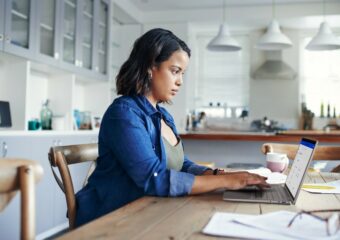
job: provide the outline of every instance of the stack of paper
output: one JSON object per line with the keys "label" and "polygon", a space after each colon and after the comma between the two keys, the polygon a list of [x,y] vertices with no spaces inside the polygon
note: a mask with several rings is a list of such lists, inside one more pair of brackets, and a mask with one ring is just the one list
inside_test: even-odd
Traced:
{"label": "stack of paper", "polygon": [[323,193],[336,194],[340,194],[340,180],[338,180],[336,181],[328,182],[326,183],[304,184],[302,187],[303,190],[314,193]]}
{"label": "stack of paper", "polygon": [[203,230],[203,233],[211,235],[233,237],[237,238],[260,239],[306,239],[311,240],[315,239],[326,240],[340,239],[340,231],[333,235],[328,236],[327,233],[326,223],[323,221],[308,215],[303,215],[295,220],[291,227],[287,227],[291,219],[295,216],[296,212],[281,211],[255,216],[239,214],[216,212]]}

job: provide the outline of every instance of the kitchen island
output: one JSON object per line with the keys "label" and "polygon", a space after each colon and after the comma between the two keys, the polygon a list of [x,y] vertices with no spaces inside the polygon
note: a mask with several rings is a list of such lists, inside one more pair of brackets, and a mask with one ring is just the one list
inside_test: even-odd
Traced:
{"label": "kitchen island", "polygon": [[237,141],[251,141],[290,142],[297,142],[303,137],[307,137],[315,139],[323,143],[340,143],[340,131],[333,131],[327,132],[319,130],[287,130],[289,131],[273,132],[248,132],[226,131],[204,131],[192,132],[184,133],[180,135],[182,139],[191,140],[214,140]]}
{"label": "kitchen island", "polygon": [[[322,132],[324,131],[305,131],[291,130],[277,133],[256,132],[212,131],[191,132],[180,134],[184,144],[185,154],[193,161],[214,163],[216,167],[226,167],[226,165],[233,163],[253,163],[265,165],[265,156],[262,154],[261,149],[262,144],[269,142],[278,142],[298,144],[302,137],[308,137],[318,140],[320,145],[340,145],[340,131]],[[339,164],[336,161],[335,162],[327,164],[326,169],[331,168]]]}

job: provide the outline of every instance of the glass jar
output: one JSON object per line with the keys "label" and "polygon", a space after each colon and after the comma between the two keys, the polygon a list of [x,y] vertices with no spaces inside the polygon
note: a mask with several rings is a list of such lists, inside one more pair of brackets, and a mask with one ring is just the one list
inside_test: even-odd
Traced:
{"label": "glass jar", "polygon": [[81,112],[81,124],[79,129],[90,130],[92,129],[91,118],[91,112],[87,111],[83,112]]}
{"label": "glass jar", "polygon": [[40,112],[40,114],[41,126],[42,130],[51,130],[52,128],[52,118],[53,114],[50,108],[49,107],[49,100],[45,100],[47,101],[43,103],[42,108]]}

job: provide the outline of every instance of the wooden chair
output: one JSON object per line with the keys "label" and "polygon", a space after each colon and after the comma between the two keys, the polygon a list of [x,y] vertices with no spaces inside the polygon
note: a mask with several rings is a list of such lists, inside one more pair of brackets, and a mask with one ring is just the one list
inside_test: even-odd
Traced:
{"label": "wooden chair", "polygon": [[42,177],[43,173],[43,169],[37,162],[29,160],[22,159],[18,159],[0,158],[0,212],[7,206],[18,190],[22,191],[21,192],[21,239],[35,239],[35,185]]}
{"label": "wooden chair", "polygon": [[[275,152],[288,154],[287,155],[289,159],[294,159],[298,149],[298,145],[292,144],[270,143],[264,143],[262,146],[261,150],[263,154],[267,154],[269,152]],[[326,146],[320,145],[322,146],[317,146],[314,153],[313,160],[340,160],[340,146]],[[336,166],[338,167],[333,168],[331,172],[340,172],[340,165]]]}
{"label": "wooden chair", "polygon": [[[48,156],[52,171],[53,174],[59,186],[64,193],[66,199],[67,207],[69,222],[69,228],[73,230],[75,226],[76,210],[76,203],[75,196],[74,187],[71,175],[68,166],[70,164],[82,163],[86,162],[93,161],[94,164],[91,165],[84,183],[86,186],[88,177],[91,175],[95,168],[95,163],[98,156],[98,143],[92,144],[83,144],[77,145],[61,146],[51,147]],[[61,176],[61,180],[55,172],[53,167],[57,167]]]}

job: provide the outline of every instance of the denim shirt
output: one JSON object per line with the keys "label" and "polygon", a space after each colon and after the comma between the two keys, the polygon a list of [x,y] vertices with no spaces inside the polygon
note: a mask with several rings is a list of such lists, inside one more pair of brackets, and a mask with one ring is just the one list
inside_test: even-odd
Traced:
{"label": "denim shirt", "polygon": [[107,110],[103,117],[99,134],[99,156],[97,160],[97,167],[89,179],[87,186],[77,193],[76,197],[77,201],[77,225],[80,225],[91,220],[114,210],[145,195],[167,197],[173,197],[186,195],[190,193],[194,180],[194,175],[200,175],[208,168],[194,164],[185,155],[182,169],[178,171],[166,168],[166,154],[161,135],[161,118],[171,128],[176,136],[179,137],[172,116],[163,108],[157,105],[156,110],[144,96],[123,96],[114,100],[114,101]]}

